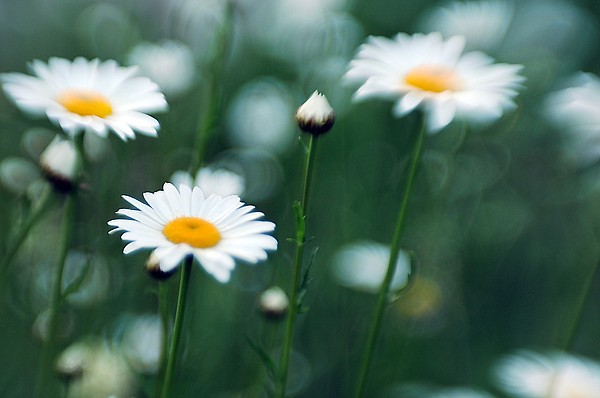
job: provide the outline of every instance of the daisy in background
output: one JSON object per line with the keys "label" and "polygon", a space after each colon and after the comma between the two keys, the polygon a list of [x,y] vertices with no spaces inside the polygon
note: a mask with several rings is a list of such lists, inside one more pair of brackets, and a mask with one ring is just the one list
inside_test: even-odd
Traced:
{"label": "daisy in background", "polygon": [[121,67],[114,61],[110,60],[102,62],[98,59],[90,60],[78,56],[73,62],[62,58],[51,58],[47,64],[37,60],[30,65],[34,76],[17,73],[2,74],[1,79],[5,93],[23,111],[34,116],[46,115],[50,120],[60,126],[71,138],[81,132],[91,132],[105,138],[111,130],[125,141],[135,138],[136,133],[155,137],[159,128],[159,122],[147,113],[167,110],[167,103],[157,85],[147,78],[138,76],[136,67]]}
{"label": "daisy in background", "polygon": [[559,352],[541,353],[526,350],[522,350],[504,358],[496,365],[494,373],[498,386],[513,397],[526,398],[600,398],[600,364],[591,360]]}
{"label": "daisy in background", "polygon": [[193,256],[207,272],[220,282],[227,282],[235,265],[234,258],[252,263],[267,259],[267,250],[277,250],[277,240],[266,233],[274,231],[275,223],[257,220],[264,214],[253,210],[254,206],[246,205],[235,195],[223,197],[216,195],[206,197],[200,188],[181,185],[178,190],[172,183],[165,183],[162,190],[152,193],[144,193],[145,204],[128,196],[122,197],[137,209],[120,209],[116,213],[128,218],[111,220],[107,223],[115,228],[108,233],[123,232],[121,239],[129,242],[122,251],[126,254],[142,249],[153,249],[151,257],[157,262],[161,271],[167,273],[175,269],[187,256]]}
{"label": "daisy in background", "polygon": [[[389,246],[369,241],[360,241],[344,246],[338,250],[333,258],[332,265],[332,275],[336,282],[345,287],[355,290],[371,293],[378,293],[386,273],[390,256],[390,250]],[[404,251],[401,251],[398,258],[396,270],[391,283],[390,291],[394,292],[404,287],[408,282],[409,276],[411,271],[409,254]]]}
{"label": "daisy in background", "polygon": [[505,64],[494,64],[491,58],[480,52],[463,53],[465,39],[458,35],[445,40],[440,33],[421,34],[409,35],[400,33],[392,39],[371,36],[360,48],[355,58],[351,61],[349,70],[345,76],[348,81],[362,84],[354,95],[354,100],[362,100],[375,97],[397,100],[393,110],[394,115],[400,117],[420,107],[425,111],[428,132],[435,133],[450,123],[454,118],[460,118],[475,122],[490,122],[500,117],[506,111],[515,107],[513,100],[524,78],[518,74],[522,66]]}
{"label": "daisy in background", "polygon": [[600,79],[595,75],[588,73],[579,73],[568,80],[568,87],[550,94],[545,103],[545,112],[549,119],[561,127],[567,137],[566,146],[574,158],[582,167],[597,161],[600,157],[600,115],[598,111],[600,104]]}
{"label": "daisy in background", "polygon": [[190,173],[181,170],[174,173],[170,178],[171,183],[177,187],[183,184],[191,187],[196,186],[200,187],[206,196],[215,195],[223,196],[235,195],[242,196],[245,186],[245,181],[243,177],[229,170],[219,168],[203,167],[198,170],[194,178]]}

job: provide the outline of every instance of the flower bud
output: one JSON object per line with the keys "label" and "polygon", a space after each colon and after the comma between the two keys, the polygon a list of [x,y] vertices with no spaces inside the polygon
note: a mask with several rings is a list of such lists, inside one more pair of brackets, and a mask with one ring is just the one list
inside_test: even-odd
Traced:
{"label": "flower bud", "polygon": [[160,262],[158,258],[153,250],[146,261],[146,270],[150,276],[159,281],[168,279],[176,270],[176,268],[168,272],[162,271],[160,268]]}
{"label": "flower bud", "polygon": [[286,315],[289,305],[289,301],[287,295],[281,288],[274,286],[262,292],[259,298],[258,304],[260,312],[269,320],[280,320]]}
{"label": "flower bud", "polygon": [[335,113],[325,96],[317,91],[315,91],[305,103],[300,106],[296,112],[295,118],[301,130],[310,134],[319,135],[325,133],[331,129],[335,120]]}
{"label": "flower bud", "polygon": [[42,172],[48,181],[60,192],[69,192],[74,188],[77,176],[79,172],[80,162],[79,156],[72,141],[63,139],[58,136],[51,142],[41,155],[39,161]]}

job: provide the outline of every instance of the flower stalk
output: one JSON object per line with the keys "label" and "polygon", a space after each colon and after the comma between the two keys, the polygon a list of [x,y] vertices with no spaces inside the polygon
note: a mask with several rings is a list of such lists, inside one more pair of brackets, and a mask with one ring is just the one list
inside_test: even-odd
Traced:
{"label": "flower stalk", "polygon": [[376,345],[379,336],[384,313],[389,300],[389,295],[391,282],[396,270],[400,247],[400,243],[404,229],[411,195],[414,182],[424,147],[425,129],[426,131],[424,120],[418,134],[412,152],[410,163],[407,171],[406,180],[391,245],[390,256],[386,273],[378,294],[375,308],[368,333],[363,356],[359,373],[355,396],[358,398],[365,396],[366,384]]}

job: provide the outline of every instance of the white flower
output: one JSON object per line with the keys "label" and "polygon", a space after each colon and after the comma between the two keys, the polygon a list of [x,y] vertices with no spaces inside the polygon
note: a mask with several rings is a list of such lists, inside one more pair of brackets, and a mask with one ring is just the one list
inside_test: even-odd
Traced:
{"label": "white flower", "polygon": [[140,372],[150,374],[158,372],[160,364],[161,350],[163,338],[163,331],[159,317],[155,315],[144,315],[131,318],[127,320],[123,337],[121,344],[124,354],[132,366]]}
{"label": "white flower", "polygon": [[30,65],[35,76],[16,73],[3,74],[1,78],[5,92],[21,110],[35,116],[45,115],[53,122],[57,124],[70,136],[74,136],[80,132],[92,132],[104,138],[111,130],[124,140],[135,138],[135,133],[156,137],[159,126],[158,121],[146,113],[166,110],[167,104],[157,85],[145,77],[137,76],[137,67],[119,67],[115,61],[110,60],[102,62],[96,59],[90,61],[80,57],[72,61],[61,58],[51,58],[47,64],[37,60]]}
{"label": "white flower", "polygon": [[[334,255],[332,267],[333,276],[336,281],[343,286],[357,290],[372,293],[378,292],[383,281],[387,270],[390,257],[390,248],[385,245],[368,241],[360,241],[343,247]],[[391,283],[391,291],[397,290],[403,287],[407,284],[410,271],[410,258],[409,254],[401,250],[397,261],[396,270]]]}
{"label": "white flower", "polygon": [[493,398],[493,396],[486,392],[469,388],[457,387],[459,388],[452,388],[441,390],[429,396],[429,398]]}
{"label": "white flower", "polygon": [[522,350],[501,360],[495,369],[495,375],[499,386],[508,393],[516,397],[525,398],[600,398],[600,364],[584,358],[557,352],[542,354],[531,351]]}
{"label": "white flower", "polygon": [[40,166],[47,179],[58,189],[62,191],[69,191],[73,186],[80,168],[80,158],[75,148],[73,141],[56,136],[40,156]]}
{"label": "white flower", "polygon": [[396,116],[403,116],[421,105],[427,113],[428,132],[435,132],[446,126],[456,117],[467,119],[473,121],[488,122],[499,118],[505,111],[515,106],[512,98],[518,94],[516,90],[524,79],[519,74],[520,65],[494,64],[491,58],[480,52],[463,53],[465,39],[457,35],[445,41],[439,33],[407,35],[400,32],[394,39],[371,36],[366,43],[361,46],[355,59],[351,61],[346,77],[349,81],[363,83],[355,94],[354,99],[361,100],[372,97],[390,98],[397,100],[393,111]]}
{"label": "white flower", "polygon": [[196,71],[194,56],[190,49],[182,43],[171,41],[165,41],[158,44],[148,43],[142,43],[137,45],[128,55],[128,63],[139,67],[141,72],[159,85],[162,91],[168,96],[176,96],[181,94],[188,90],[192,85],[195,77]]}
{"label": "white flower", "polygon": [[330,105],[325,95],[322,94],[317,91],[314,91],[307,101],[304,102],[296,111],[295,117],[300,129],[308,133],[316,135],[322,134],[330,130],[335,121],[335,113],[333,109]]}
{"label": "white flower", "polygon": [[446,37],[457,35],[465,36],[466,41],[466,48],[471,49],[489,51],[495,50],[502,41],[506,34],[512,19],[514,10],[513,3],[501,0],[483,0],[481,1],[455,1],[432,9],[424,16],[419,24],[425,32],[439,32]]}
{"label": "white flower", "polygon": [[167,272],[172,270],[187,256],[194,256],[205,270],[221,282],[227,282],[235,265],[234,258],[253,263],[267,259],[266,250],[276,250],[277,242],[272,236],[265,234],[274,230],[275,225],[270,222],[256,220],[264,214],[253,210],[254,206],[245,205],[236,195],[224,197],[213,195],[206,197],[199,187],[192,188],[181,184],[179,190],[169,183],[165,183],[162,190],[152,193],[144,193],[146,204],[127,196],[122,197],[137,209],[120,209],[117,213],[131,219],[115,219],[107,223],[115,228],[108,233],[124,231],[121,238],[129,242],[122,251],[127,254],[140,249],[154,249],[153,254],[160,263],[160,271]]}
{"label": "white flower", "polygon": [[600,104],[600,79],[595,75],[588,73],[580,73],[570,79],[569,87],[551,94],[546,101],[545,111],[549,118],[560,126],[568,135],[567,148],[573,152],[574,156],[581,165],[585,165],[596,160],[600,157],[600,115],[598,111]]}
{"label": "white flower", "polygon": [[229,170],[207,167],[202,167],[196,174],[194,179],[187,171],[176,171],[172,176],[170,180],[173,185],[178,186],[184,184],[191,187],[196,186],[200,187],[206,196],[214,195],[224,196],[235,195],[242,196],[245,186],[245,182],[243,177]]}

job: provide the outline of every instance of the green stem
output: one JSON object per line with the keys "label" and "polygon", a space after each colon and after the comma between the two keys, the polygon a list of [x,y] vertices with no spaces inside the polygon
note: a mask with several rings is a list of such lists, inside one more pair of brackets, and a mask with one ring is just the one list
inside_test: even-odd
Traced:
{"label": "green stem", "polygon": [[52,369],[52,363],[57,335],[57,331],[59,323],[59,317],[62,307],[64,298],[62,290],[62,283],[65,266],[73,232],[75,212],[75,194],[71,194],[66,196],[64,207],[62,232],[61,237],[61,246],[53,278],[50,305],[48,316],[48,326],[44,348],[42,353],[41,368],[36,386],[35,396],[40,397],[48,395],[47,383],[50,377]]}
{"label": "green stem", "polygon": [[355,396],[359,398],[364,396],[369,371],[373,356],[374,351],[381,327],[384,311],[388,302],[388,298],[391,282],[395,273],[400,247],[400,243],[405,224],[410,198],[415,177],[423,150],[425,133],[425,122],[423,121],[422,125],[413,148],[412,156],[407,173],[406,181],[390,250],[390,257],[386,274],[379,291],[375,309],[370,326],[361,365]]}
{"label": "green stem", "polygon": [[32,227],[40,220],[43,215],[50,207],[52,195],[52,189],[48,186],[43,191],[37,203],[22,226],[17,232],[16,236],[12,239],[8,249],[0,261],[0,278],[3,282],[4,275],[18,250],[28,235]]}
{"label": "green stem", "polygon": [[228,45],[232,31],[232,5],[228,2],[221,28],[217,33],[214,43],[214,52],[208,64],[205,76],[205,81],[204,98],[206,98],[207,108],[201,115],[199,120],[194,152],[191,164],[190,171],[194,174],[202,164],[208,141],[218,124],[222,105],[222,78],[225,68],[225,63],[227,56]]}
{"label": "green stem", "polygon": [[193,257],[192,256],[186,258],[183,265],[180,277],[179,289],[173,332],[170,343],[164,377],[162,387],[161,398],[167,398],[170,396],[172,380],[175,368],[176,359],[177,360],[182,331],[184,314],[186,305],[186,299],[191,271],[193,262]]}
{"label": "green stem", "polygon": [[[161,349],[161,355],[159,361],[160,365],[159,372],[159,380],[164,381],[167,353],[168,355],[169,327],[168,296],[168,286],[166,280],[162,280],[158,282],[158,291],[159,313],[162,330]],[[158,391],[161,391],[162,386],[159,382],[158,387]]]}
{"label": "green stem", "polygon": [[582,319],[583,313],[592,291],[592,287],[600,268],[599,266],[600,262],[596,261],[591,268],[588,275],[585,276],[580,295],[576,304],[573,318],[569,325],[569,328],[561,345],[561,349],[567,350],[571,348],[573,341]]}
{"label": "green stem", "polygon": [[300,205],[300,214],[297,214],[296,241],[296,245],[294,258],[292,282],[290,298],[290,306],[286,324],[284,342],[280,359],[278,392],[277,396],[281,398],[285,397],[286,387],[290,356],[293,339],[294,326],[297,314],[301,303],[299,303],[299,291],[302,274],[302,266],[304,250],[306,230],[306,220],[310,189],[317,149],[318,138],[314,135],[310,135],[304,171],[303,188],[302,199]]}

